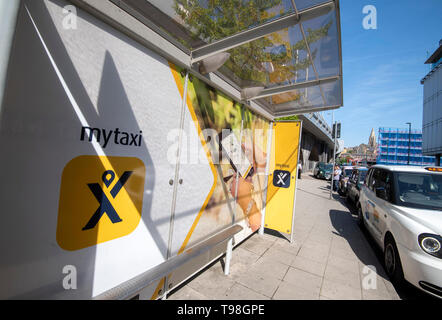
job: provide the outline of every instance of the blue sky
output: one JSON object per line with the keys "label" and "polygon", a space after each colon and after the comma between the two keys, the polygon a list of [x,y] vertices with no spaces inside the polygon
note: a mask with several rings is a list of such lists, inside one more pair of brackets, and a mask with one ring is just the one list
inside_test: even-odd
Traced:
{"label": "blue sky", "polygon": [[[442,0],[341,0],[341,16],[344,88],[344,107],[334,111],[334,118],[342,123],[341,139],[343,137],[346,146],[354,146],[367,142],[372,128],[377,132],[379,127],[395,127],[408,128],[405,122],[411,122],[414,129],[422,129],[423,87],[419,82],[429,71],[429,66],[424,64],[428,55],[435,51],[442,36]],[[377,30],[364,30],[362,23],[363,19],[366,15],[362,12],[365,5],[374,5],[377,10]],[[331,124],[331,112],[324,112],[323,116]]]}

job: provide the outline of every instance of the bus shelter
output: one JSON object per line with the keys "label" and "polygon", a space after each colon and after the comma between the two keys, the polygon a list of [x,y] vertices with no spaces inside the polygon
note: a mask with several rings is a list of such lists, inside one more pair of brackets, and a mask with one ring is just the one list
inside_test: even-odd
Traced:
{"label": "bus shelter", "polygon": [[302,128],[302,121],[275,121],[279,118],[339,108],[343,103],[339,0],[149,0],[0,0],[2,31],[0,51],[0,163],[4,188],[0,194],[3,215],[0,227],[0,298],[99,299],[160,299],[207,265],[226,254],[226,274],[233,248],[254,233],[268,227],[292,236],[296,188],[296,175]]}

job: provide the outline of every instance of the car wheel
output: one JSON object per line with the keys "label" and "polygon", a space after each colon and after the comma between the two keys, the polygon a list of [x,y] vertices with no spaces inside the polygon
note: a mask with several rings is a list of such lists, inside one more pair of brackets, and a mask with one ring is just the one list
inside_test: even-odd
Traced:
{"label": "car wheel", "polygon": [[357,207],[360,203],[359,201],[359,197],[355,197],[354,201],[352,201],[352,204]]}
{"label": "car wheel", "polygon": [[385,241],[384,258],[384,262],[385,270],[393,283],[399,286],[403,285],[404,279],[403,271],[397,247],[394,240],[392,236],[388,236]]}

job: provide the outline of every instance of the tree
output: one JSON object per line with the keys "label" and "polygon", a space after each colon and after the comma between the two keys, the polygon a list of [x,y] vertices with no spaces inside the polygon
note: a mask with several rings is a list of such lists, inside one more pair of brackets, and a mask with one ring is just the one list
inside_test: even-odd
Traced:
{"label": "tree", "polygon": [[294,115],[295,116],[289,116],[276,119],[275,121],[288,121],[299,120],[298,116]]}
{"label": "tree", "polygon": [[[290,39],[289,30],[285,29],[260,38],[229,50],[231,56],[224,66],[235,76],[242,86],[262,85],[266,86],[270,83],[287,83],[296,77],[298,70],[307,70],[310,65],[310,59],[308,55],[306,42],[302,39],[292,45]],[[194,39],[199,39],[209,43],[235,34],[273,19],[286,13],[282,0],[255,0],[251,1],[239,0],[206,0],[204,7],[201,0],[175,0],[174,8],[176,12],[183,21]],[[307,42],[311,44],[319,40],[327,35],[332,22],[331,21],[317,30],[307,29],[306,34]],[[265,65],[271,62],[273,71],[269,72]],[[299,99],[300,94],[295,94],[289,99],[294,100]],[[317,52],[313,50],[311,59],[314,60]]]}

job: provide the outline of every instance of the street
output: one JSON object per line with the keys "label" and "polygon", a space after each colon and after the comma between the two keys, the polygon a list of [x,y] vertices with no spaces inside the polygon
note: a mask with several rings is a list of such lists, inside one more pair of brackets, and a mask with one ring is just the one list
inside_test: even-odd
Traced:
{"label": "street", "polygon": [[219,299],[246,300],[256,299],[331,300],[368,300],[435,299],[410,285],[400,290],[394,287],[388,278],[382,266],[382,253],[366,231],[361,230],[357,225],[354,208],[346,202],[345,198],[333,193],[333,199],[329,200],[329,184],[324,180],[317,180],[309,174],[303,174],[303,178],[299,181],[296,204],[294,243],[292,244],[277,232],[267,229],[263,237],[256,233],[234,249],[229,276],[223,274],[224,257],[215,262],[172,292],[168,299],[174,300]]}

